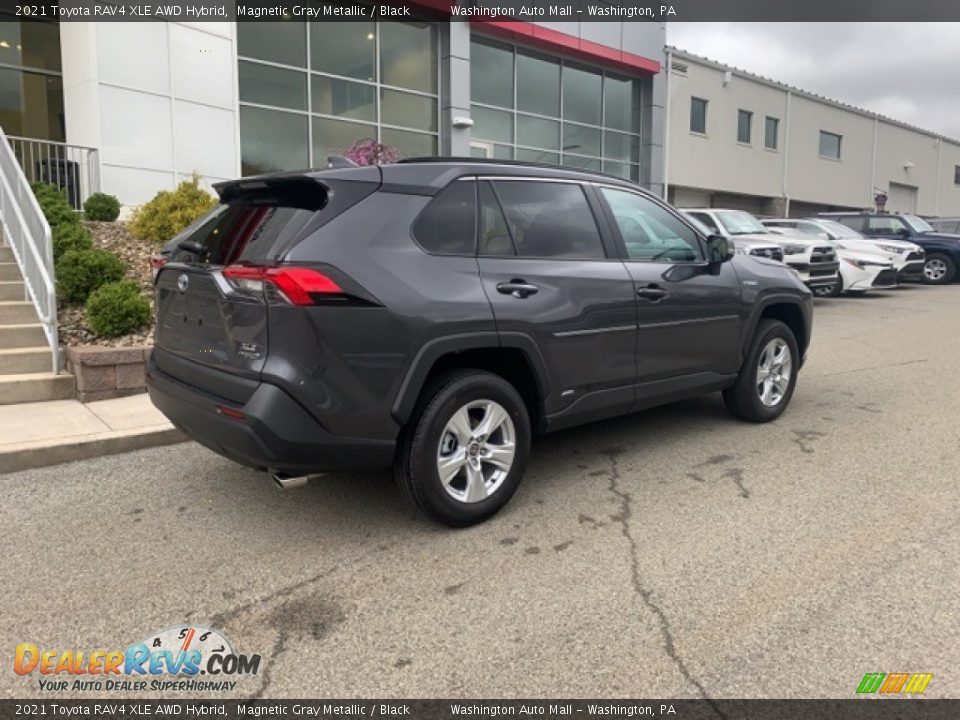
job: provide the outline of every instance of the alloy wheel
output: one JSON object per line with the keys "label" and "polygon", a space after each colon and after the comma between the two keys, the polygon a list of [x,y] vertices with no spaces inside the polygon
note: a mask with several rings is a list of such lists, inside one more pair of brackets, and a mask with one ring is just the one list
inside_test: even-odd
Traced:
{"label": "alloy wheel", "polygon": [[443,430],[438,446],[436,464],[439,477],[444,490],[457,501],[467,503],[481,502],[495,493],[507,477],[513,464],[516,451],[516,431],[509,413],[497,402],[490,400],[477,400],[466,404],[454,413]]}
{"label": "alloy wheel", "polygon": [[941,258],[930,258],[925,264],[923,270],[924,276],[931,281],[939,281],[946,275],[947,271],[946,263]]}
{"label": "alloy wheel", "polygon": [[763,404],[768,407],[774,407],[782,401],[789,387],[792,370],[792,357],[790,349],[786,341],[778,337],[769,341],[760,354],[758,364],[756,379],[756,389],[758,396]]}

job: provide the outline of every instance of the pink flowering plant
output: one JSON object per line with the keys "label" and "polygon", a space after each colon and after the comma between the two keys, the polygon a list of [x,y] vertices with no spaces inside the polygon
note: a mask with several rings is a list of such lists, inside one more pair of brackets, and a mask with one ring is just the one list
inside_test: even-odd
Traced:
{"label": "pink flowering plant", "polygon": [[396,163],[398,154],[397,149],[369,138],[356,141],[344,154],[346,158],[362,166]]}

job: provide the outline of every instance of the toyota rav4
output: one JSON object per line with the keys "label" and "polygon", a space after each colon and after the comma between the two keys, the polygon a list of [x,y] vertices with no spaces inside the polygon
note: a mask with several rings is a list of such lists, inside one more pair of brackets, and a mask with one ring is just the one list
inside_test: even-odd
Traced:
{"label": "toyota rav4", "polygon": [[763,422],[779,417],[790,401],[811,335],[811,294],[790,270],[778,262],[733,253],[724,237],[704,235],[669,206],[626,180],[561,168],[455,159],[432,159],[369,167],[347,167],[242,179],[217,185],[221,205],[176,238],[155,277],[157,340],[147,369],[151,399],[184,433],[231,460],[273,473],[280,483],[325,471],[393,467],[401,489],[427,516],[455,527],[489,518],[510,499],[525,472],[532,435],[626,413],[702,393],[721,391],[729,411],[746,421]]}

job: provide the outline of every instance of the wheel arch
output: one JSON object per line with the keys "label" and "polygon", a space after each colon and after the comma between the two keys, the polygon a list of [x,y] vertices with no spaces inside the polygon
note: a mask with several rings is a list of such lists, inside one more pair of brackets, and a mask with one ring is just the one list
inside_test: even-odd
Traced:
{"label": "wheel arch", "polygon": [[749,346],[755,335],[758,324],[763,319],[772,319],[781,321],[789,327],[795,338],[802,356],[809,345],[811,328],[808,316],[799,298],[786,295],[778,295],[766,298],[755,307],[751,315],[748,331],[744,335],[741,349],[742,355],[745,359],[749,351]]}

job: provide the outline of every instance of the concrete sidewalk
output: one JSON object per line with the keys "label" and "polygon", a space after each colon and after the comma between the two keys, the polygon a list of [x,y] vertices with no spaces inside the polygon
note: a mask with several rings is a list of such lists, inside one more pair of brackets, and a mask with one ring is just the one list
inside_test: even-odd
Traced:
{"label": "concrete sidewalk", "polygon": [[0,473],[11,472],[179,442],[186,439],[151,403],[146,393],[84,404],[72,399],[0,406]]}

